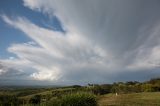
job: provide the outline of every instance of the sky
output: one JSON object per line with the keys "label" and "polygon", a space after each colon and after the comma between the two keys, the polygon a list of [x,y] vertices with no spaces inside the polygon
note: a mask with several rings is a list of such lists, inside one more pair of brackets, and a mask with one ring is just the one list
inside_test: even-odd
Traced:
{"label": "sky", "polygon": [[66,85],[79,84],[84,85],[90,83],[112,83],[116,81],[143,81],[148,80],[151,78],[160,77],[160,1],[158,0],[1,0],[0,3],[0,85]]}

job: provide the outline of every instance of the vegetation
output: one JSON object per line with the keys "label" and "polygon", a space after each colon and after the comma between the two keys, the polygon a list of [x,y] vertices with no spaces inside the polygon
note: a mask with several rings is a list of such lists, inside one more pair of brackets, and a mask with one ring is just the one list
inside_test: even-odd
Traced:
{"label": "vegetation", "polygon": [[78,93],[66,95],[62,97],[61,101],[60,105],[61,103],[61,106],[97,106],[97,103],[96,98],[93,94],[81,92]]}
{"label": "vegetation", "polygon": [[14,95],[0,95],[0,106],[17,106],[18,104],[18,98]]}
{"label": "vegetation", "polygon": [[160,92],[145,92],[141,93],[135,93],[125,94],[117,95],[117,96],[114,94],[109,94],[100,96],[98,102],[99,104],[97,105],[102,106],[160,106]]}
{"label": "vegetation", "polygon": [[32,104],[40,104],[41,100],[41,95],[36,95],[32,97],[31,97],[29,102]]}
{"label": "vegetation", "polygon": [[[0,106],[82,106],[83,103],[83,106],[96,106],[97,104],[97,97],[98,99],[98,103],[100,106],[105,104],[102,103],[106,103],[106,105],[110,105],[129,104],[128,106],[136,104],[136,106],[140,104],[146,106],[143,102],[150,103],[150,101],[154,102],[154,103],[159,105],[160,97],[160,93],[156,93],[160,91],[160,78],[155,78],[157,79],[152,79],[148,81],[142,83],[142,82],[133,81],[125,82],[118,82],[111,84],[104,84],[100,85],[96,84],[88,84],[87,86],[73,85],[73,86],[50,88],[25,88],[17,89],[19,88],[5,89],[1,89],[0,92]],[[150,96],[146,99],[145,96]],[[118,93],[118,96],[114,95]],[[149,92],[154,92],[152,93],[147,93]],[[155,98],[153,97],[157,97],[157,99]]]}

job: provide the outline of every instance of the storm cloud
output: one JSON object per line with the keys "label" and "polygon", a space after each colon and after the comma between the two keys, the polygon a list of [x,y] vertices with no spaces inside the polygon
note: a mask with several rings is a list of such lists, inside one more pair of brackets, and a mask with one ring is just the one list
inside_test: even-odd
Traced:
{"label": "storm cloud", "polygon": [[18,56],[13,59],[1,59],[0,62],[7,65],[13,69],[20,70],[26,74],[27,79],[38,81],[52,81],[53,83],[68,84],[82,84],[90,82],[93,83],[102,83],[123,80],[140,80],[140,81],[154,77],[160,76],[159,68],[160,66],[160,12],[159,14],[160,4],[159,0],[121,0],[117,1],[109,0],[66,0],[24,0],[24,6],[31,9],[32,11],[36,11],[48,16],[49,17],[57,17],[61,23],[65,32],[62,32],[49,29],[43,27],[35,24],[28,19],[18,16],[15,19],[7,15],[1,15],[2,19],[8,24],[17,29],[25,33],[33,41],[20,44],[13,44],[7,48],[8,52],[15,54]]}

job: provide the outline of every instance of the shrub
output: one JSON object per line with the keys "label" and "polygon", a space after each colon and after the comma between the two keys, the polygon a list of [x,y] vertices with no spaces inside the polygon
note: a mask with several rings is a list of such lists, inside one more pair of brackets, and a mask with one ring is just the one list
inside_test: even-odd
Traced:
{"label": "shrub", "polygon": [[97,103],[95,95],[88,93],[82,92],[78,92],[80,93],[75,93],[66,95],[61,98],[61,106],[97,106]]}
{"label": "shrub", "polygon": [[105,94],[110,93],[111,86],[106,84],[107,85],[94,85],[91,89],[92,92],[97,95],[101,95]]}
{"label": "shrub", "polygon": [[0,95],[0,106],[18,106],[18,98],[14,95]]}
{"label": "shrub", "polygon": [[35,104],[40,104],[41,100],[41,95],[36,95],[32,97],[29,101],[30,103]]}

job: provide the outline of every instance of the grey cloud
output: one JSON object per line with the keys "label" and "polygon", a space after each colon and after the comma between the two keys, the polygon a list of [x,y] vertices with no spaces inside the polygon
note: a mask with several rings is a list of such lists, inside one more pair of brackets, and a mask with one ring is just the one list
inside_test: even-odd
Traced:
{"label": "grey cloud", "polygon": [[[25,69],[31,65],[33,69],[30,73],[33,78],[40,80],[43,76],[42,80],[53,80],[52,77],[56,77],[53,83],[78,83],[97,82],[101,83],[106,81],[111,82],[121,80],[142,80],[153,77],[159,74],[158,70],[160,57],[159,55],[160,51],[160,12],[159,14],[160,6],[159,0],[122,0],[118,1],[108,0],[66,0],[23,0],[26,7],[44,13],[44,15],[55,16],[60,20],[66,33],[53,31],[53,30],[43,28],[34,24],[27,19],[19,17],[15,19],[10,18],[4,15],[2,15],[3,20],[15,28],[21,30],[38,45],[28,45],[16,44],[8,48],[8,51],[17,55],[18,56],[16,66],[11,60],[7,63],[15,67],[20,64],[21,68]],[[17,62],[20,61],[26,63],[23,65]],[[0,60],[4,62],[8,60]]]}
{"label": "grey cloud", "polygon": [[[137,34],[140,28],[146,26],[150,26],[160,20],[159,19],[160,15],[158,11],[160,2],[156,0],[151,1],[147,0],[136,1],[134,0],[123,0],[119,1],[103,0],[95,1],[97,0],[88,1],[90,0],[80,0],[82,1],[68,0],[69,1],[61,0],[58,1],[54,0],[48,0],[47,2],[42,0],[33,2],[29,2],[32,0],[24,0],[25,5],[32,8],[33,9],[38,9],[53,15],[57,15],[61,20],[63,22],[64,26],[70,29],[69,27],[72,26],[82,34],[91,37],[96,37],[91,39],[96,41],[94,42],[103,43],[102,45],[106,48],[109,48],[110,51],[114,51],[112,52],[117,55],[123,54],[126,50],[130,50],[130,49],[140,35]],[[145,36],[145,38],[148,38],[148,36]]]}
{"label": "grey cloud", "polygon": [[84,68],[76,69],[77,72],[76,73],[74,69],[69,71],[68,69],[68,71],[61,82],[61,83],[65,84],[66,83],[71,85],[74,84],[82,84],[95,83],[99,84],[116,82],[127,81],[145,81],[150,79],[151,78],[156,78],[160,76],[159,68],[155,68],[151,70],[149,69],[141,70],[136,70],[132,71],[124,70],[118,69],[120,70],[116,70],[116,74],[115,72],[111,72],[112,70],[103,69],[103,67],[101,70],[94,68],[86,68],[86,67]]}
{"label": "grey cloud", "polygon": [[[160,15],[158,11],[160,7],[159,6],[160,2],[157,0],[150,1],[148,0],[134,1],[136,0],[123,0],[119,1],[103,0],[96,1],[96,0],[89,1],[83,0],[79,1],[71,0],[66,1],[62,0],[57,1],[55,0],[48,0],[47,2],[42,0],[36,1],[24,0],[24,5],[29,7],[29,8],[47,13],[50,15],[56,15],[60,20],[63,24],[66,30],[72,30],[76,31],[80,33],[80,35],[88,37],[88,39],[92,40],[94,43],[98,43],[102,48],[106,49],[109,53],[113,54],[114,59],[120,64],[125,65],[131,63],[133,59],[130,59],[130,57],[135,58],[139,52],[141,46],[147,45],[147,48],[152,48],[159,45],[159,36],[157,32],[156,38],[152,32],[158,27]],[[148,49],[144,50],[145,51]],[[110,60],[113,61],[115,60]]]}
{"label": "grey cloud", "polygon": [[19,79],[25,77],[25,79],[27,75],[30,75],[26,73],[21,70],[19,70],[13,67],[7,66],[7,64],[2,63],[4,64],[0,63],[0,68],[1,72],[0,73],[0,80],[2,80],[7,79],[8,81],[8,79],[13,80],[17,79],[18,78]]}

